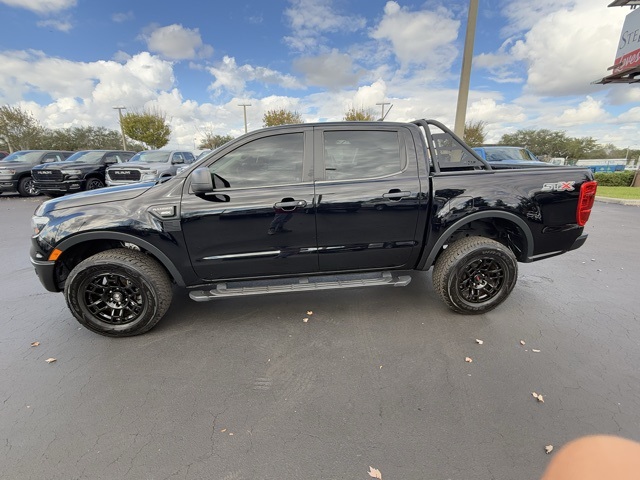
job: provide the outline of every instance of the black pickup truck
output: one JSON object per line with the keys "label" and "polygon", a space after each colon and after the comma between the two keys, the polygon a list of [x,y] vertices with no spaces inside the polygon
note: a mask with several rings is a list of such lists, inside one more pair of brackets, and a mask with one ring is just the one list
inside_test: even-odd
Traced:
{"label": "black pickup truck", "polygon": [[40,192],[52,196],[59,196],[68,193],[73,193],[85,190],[92,190],[105,187],[105,172],[108,166],[126,162],[134,156],[136,152],[126,151],[102,150],[83,150],[75,153],[63,162],[55,164],[48,164],[38,165],[32,168],[31,173],[34,185]]}
{"label": "black pickup truck", "polygon": [[474,314],[489,311],[507,298],[517,282],[517,262],[532,262],[579,248],[587,239],[582,230],[590,215],[597,187],[590,169],[552,166],[527,169],[494,169],[438,121],[419,120],[411,123],[351,122],[292,125],[255,131],[226,144],[167,182],[137,184],[85,192],[44,202],[34,213],[31,260],[44,287],[50,291],[63,291],[69,308],[80,323],[95,332],[113,337],[145,333],[159,321],[171,303],[173,284],[190,289],[191,299],[201,301],[243,295],[382,285],[406,286],[412,272],[433,269],[433,286],[445,303],[456,312]]}

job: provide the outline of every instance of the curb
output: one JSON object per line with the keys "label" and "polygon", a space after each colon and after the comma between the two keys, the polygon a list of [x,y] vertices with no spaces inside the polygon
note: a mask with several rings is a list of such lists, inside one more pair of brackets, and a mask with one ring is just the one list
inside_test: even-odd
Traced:
{"label": "curb", "polygon": [[635,206],[640,206],[640,200],[630,199],[620,199],[607,197],[597,196],[597,194],[595,200],[605,203],[616,204]]}

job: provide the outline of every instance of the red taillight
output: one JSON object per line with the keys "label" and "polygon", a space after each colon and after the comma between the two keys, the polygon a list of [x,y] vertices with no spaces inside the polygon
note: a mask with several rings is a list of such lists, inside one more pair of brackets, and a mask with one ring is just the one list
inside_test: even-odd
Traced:
{"label": "red taillight", "polygon": [[597,187],[597,181],[590,181],[588,182],[584,182],[581,187],[577,211],[577,222],[580,226],[584,226],[588,221],[595,199]]}

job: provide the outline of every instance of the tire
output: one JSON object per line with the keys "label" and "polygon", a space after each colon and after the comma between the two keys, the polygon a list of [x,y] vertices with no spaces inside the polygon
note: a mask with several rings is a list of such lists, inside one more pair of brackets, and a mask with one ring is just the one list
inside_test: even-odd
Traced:
{"label": "tire", "polygon": [[18,192],[20,196],[27,197],[34,197],[40,195],[40,191],[35,187],[33,180],[31,176],[26,176],[21,178],[18,184]]}
{"label": "tire", "polygon": [[93,190],[101,188],[105,187],[104,186],[104,182],[99,179],[94,177],[87,180],[86,187],[85,185],[85,190]]}
{"label": "tire", "polygon": [[479,314],[487,312],[495,308],[507,298],[516,284],[518,268],[516,259],[512,251],[502,244],[492,239],[474,236],[461,239],[448,246],[440,256],[436,262],[433,273],[433,284],[434,288],[443,301],[455,312],[466,314]]}
{"label": "tire", "polygon": [[171,302],[172,294],[172,286],[168,274],[156,260],[141,252],[128,249],[115,249],[102,252],[85,259],[73,269],[66,281],[64,292],[68,307],[79,322],[91,331],[102,335],[114,337],[132,336],[144,333],[154,327],[166,312]]}

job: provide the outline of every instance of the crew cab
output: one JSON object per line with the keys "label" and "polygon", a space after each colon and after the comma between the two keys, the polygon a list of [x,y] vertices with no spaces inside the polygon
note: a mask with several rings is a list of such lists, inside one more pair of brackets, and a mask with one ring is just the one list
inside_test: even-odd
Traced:
{"label": "crew cab", "polygon": [[126,166],[112,166],[107,168],[106,173],[106,181],[108,186],[122,185],[132,183],[154,181],[158,180],[163,181],[176,175],[179,167],[193,163],[196,159],[191,152],[183,151],[155,150],[149,150],[147,151],[141,151],[131,158]]}
{"label": "crew cab", "polygon": [[134,156],[136,152],[107,150],[83,150],[75,153],[61,163],[38,165],[32,168],[31,173],[34,185],[40,192],[52,196],[56,196],[86,190],[92,190],[105,187],[105,171],[107,166],[126,162]]}
{"label": "crew cab", "polygon": [[587,240],[583,228],[589,217],[597,186],[589,169],[577,167],[558,167],[496,170],[443,125],[435,120],[419,120],[409,123],[373,122],[343,122],[279,126],[252,132],[227,143],[168,182],[148,182],[81,193],[45,202],[34,213],[31,260],[46,290],[63,292],[73,316],[90,330],[109,337],[145,333],[161,319],[171,302],[173,284],[189,289],[192,300],[206,301],[235,296],[339,288],[409,284],[412,275],[433,268],[433,285],[440,298],[456,313],[484,314],[505,301],[516,284],[518,263],[546,259],[578,248]]}
{"label": "crew cab", "polygon": [[13,192],[17,191],[22,197],[30,197],[40,195],[40,191],[35,187],[31,174],[31,169],[36,165],[52,162],[59,162],[67,159],[74,152],[66,151],[36,150],[20,150],[12,153],[0,161],[0,192]]}

